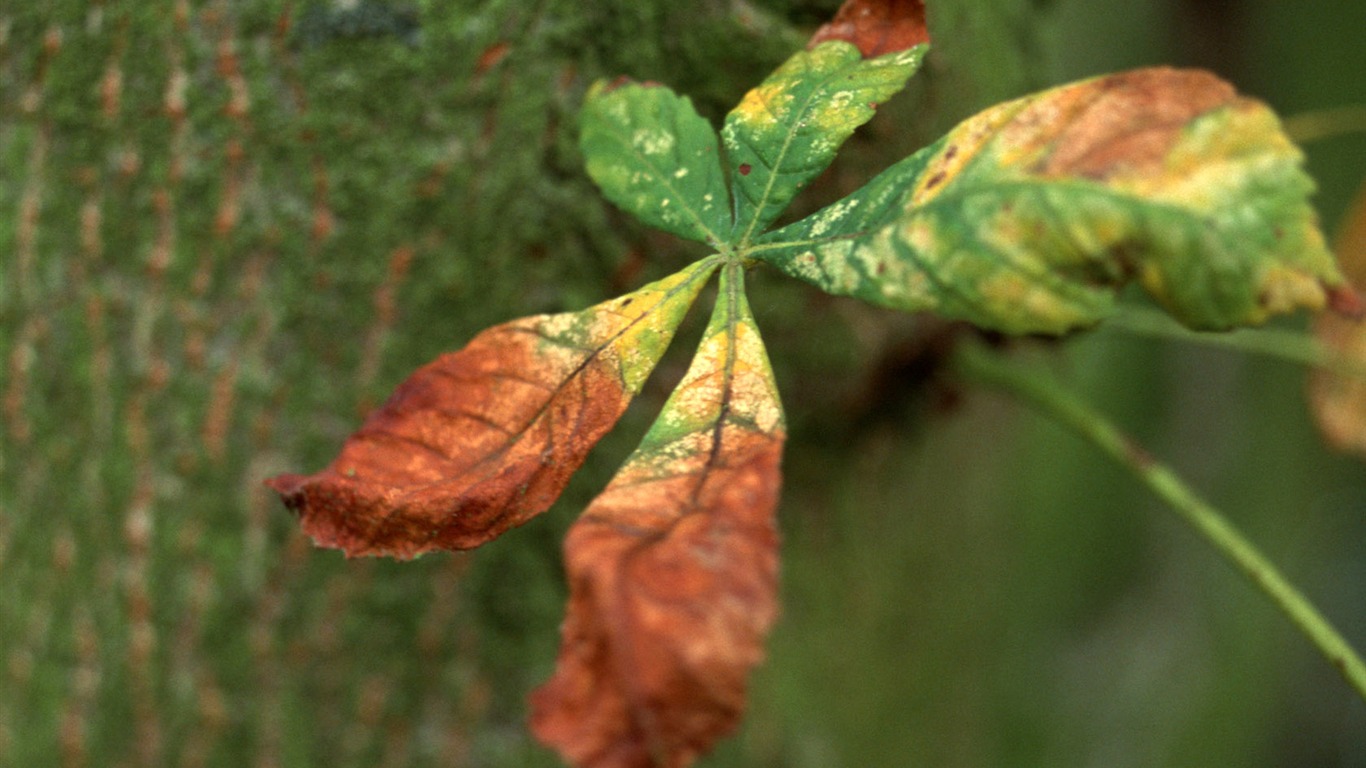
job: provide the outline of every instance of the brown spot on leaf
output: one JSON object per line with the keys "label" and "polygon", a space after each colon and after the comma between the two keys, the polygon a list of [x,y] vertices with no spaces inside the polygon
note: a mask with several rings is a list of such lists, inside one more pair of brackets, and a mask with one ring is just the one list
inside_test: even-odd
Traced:
{"label": "brown spot on leaf", "polygon": [[741,176],[747,176],[751,173],[752,169],[751,165],[747,163],[743,163],[738,166],[738,171]]}
{"label": "brown spot on leaf", "polygon": [[1239,100],[1234,88],[1206,71],[1151,68],[1101,78],[1068,91],[1066,99],[1039,100],[1016,116],[1006,134],[1022,129],[1028,132],[1031,142],[1054,146],[1041,169],[1046,176],[1082,176],[1101,180],[1119,169],[1138,170],[1159,166],[1193,118]]}
{"label": "brown spot on leaf", "polygon": [[818,29],[809,42],[808,49],[828,40],[844,40],[857,46],[866,59],[909,49],[930,41],[923,0],[846,0],[831,21]]}

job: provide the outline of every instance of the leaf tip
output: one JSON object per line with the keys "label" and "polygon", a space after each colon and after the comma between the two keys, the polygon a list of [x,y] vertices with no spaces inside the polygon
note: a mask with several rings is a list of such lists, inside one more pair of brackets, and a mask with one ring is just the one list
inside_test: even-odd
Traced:
{"label": "leaf tip", "polygon": [[293,511],[295,507],[293,501],[297,499],[308,477],[304,475],[292,473],[286,473],[271,477],[263,481],[264,485],[277,493],[285,504]]}
{"label": "leaf tip", "polygon": [[592,95],[605,95],[629,86],[635,86],[643,88],[661,88],[666,87],[661,82],[650,80],[638,81],[626,75],[621,75],[614,78],[600,80],[592,87]]}
{"label": "leaf tip", "polygon": [[818,29],[809,42],[808,49],[827,41],[842,40],[857,46],[865,59],[907,50],[930,41],[923,0],[846,0],[832,20]]}
{"label": "leaf tip", "polygon": [[1343,284],[1334,286],[1325,286],[1327,297],[1327,305],[1330,310],[1339,315],[1352,320],[1360,321],[1366,318],[1366,300],[1359,291],[1349,284]]}

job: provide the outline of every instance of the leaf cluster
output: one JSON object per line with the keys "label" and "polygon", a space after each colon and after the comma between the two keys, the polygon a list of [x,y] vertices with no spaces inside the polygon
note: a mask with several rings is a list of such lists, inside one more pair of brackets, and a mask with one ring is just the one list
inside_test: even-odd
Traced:
{"label": "leaf cluster", "polygon": [[576,766],[685,766],[736,725],[744,708],[746,684],[777,611],[777,535],[774,521],[785,427],[776,383],[744,290],[745,270],[766,265],[825,290],[902,311],[930,311],[1004,333],[1060,333],[1097,324],[1113,311],[1116,289],[1134,280],[1178,320],[1193,328],[1219,329],[1256,323],[1299,307],[1321,308],[1343,283],[1306,200],[1312,186],[1272,112],[1205,72],[1147,69],[1073,84],[992,107],[878,176],[862,189],[791,225],[770,229],[789,203],[830,164],[842,143],[918,71],[930,43],[921,2],[853,3],[731,110],[718,132],[685,98],[658,84],[621,81],[593,86],[581,113],[581,145],[588,172],[610,202],[656,228],[708,245],[713,252],[670,277],[579,312],[524,318],[493,327],[414,373],[358,430],[324,471],[270,481],[316,542],[355,555],[416,556],[432,550],[474,548],[544,511],[640,390],[705,284],[719,274],[718,299],[691,366],[637,449],[569,531],[564,550],[571,594],[556,673],[533,697],[532,729]]}

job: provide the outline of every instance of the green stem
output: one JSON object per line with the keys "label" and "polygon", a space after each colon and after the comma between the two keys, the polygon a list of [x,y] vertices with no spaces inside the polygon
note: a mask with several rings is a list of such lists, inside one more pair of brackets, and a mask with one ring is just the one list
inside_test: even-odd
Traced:
{"label": "green stem", "polygon": [[1366,664],[1342,636],[1297,588],[1216,509],[1203,500],[1172,469],[1157,461],[1107,419],[1049,377],[1006,363],[1001,356],[976,343],[961,343],[954,359],[955,368],[968,379],[1011,395],[1074,430],[1130,470],[1156,495],[1168,503],[1176,512],[1271,599],[1366,702]]}
{"label": "green stem", "polygon": [[1338,107],[1309,111],[1286,117],[1282,122],[1285,131],[1293,141],[1301,144],[1354,133],[1366,132],[1366,105],[1348,105]]}
{"label": "green stem", "polygon": [[1190,343],[1226,348],[1327,370],[1344,377],[1366,378],[1366,365],[1336,352],[1308,334],[1302,332],[1271,329],[1243,329],[1226,332],[1196,332],[1184,328],[1160,312],[1135,308],[1125,308],[1107,320],[1103,327],[1142,336],[1173,339]]}

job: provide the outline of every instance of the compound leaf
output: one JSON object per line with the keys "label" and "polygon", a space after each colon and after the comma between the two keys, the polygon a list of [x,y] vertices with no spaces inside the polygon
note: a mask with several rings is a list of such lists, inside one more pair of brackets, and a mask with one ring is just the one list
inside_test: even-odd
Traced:
{"label": "compound leaf", "polygon": [[550,507],[596,441],[613,426],[661,356],[690,305],[717,265],[708,258],[677,274],[581,312],[521,318],[483,331],[462,350],[444,355],[412,374],[345,444],[336,459],[324,470],[310,476],[282,475],[267,481],[300,518],[304,531],[320,545],[341,549],[349,555],[387,555],[406,559],[436,549],[465,549],[478,546]]}
{"label": "compound leaf", "polygon": [[785,209],[796,193],[829,165],[842,143],[875,113],[876,107],[900,90],[920,65],[928,46],[923,44],[867,59],[853,43],[835,38],[794,55],[744,98],[727,116],[721,134],[726,151],[735,211],[735,226],[730,243],[742,246],[765,228]]}
{"label": "compound leaf", "polygon": [[773,518],[780,484],[779,462],[786,430],[769,362],[743,294],[741,269],[733,264],[723,271],[720,298],[693,364],[644,440],[604,491],[571,528],[564,547],[571,593],[556,673],[532,698],[532,728],[540,740],[558,749],[573,765],[599,768],[685,766],[733,728],[744,710],[747,672],[762,659],[764,639],[776,614],[777,534]]}
{"label": "compound leaf", "polygon": [[715,128],[696,112],[690,101],[657,84],[599,82],[589,90],[580,119],[580,142],[588,172],[609,200],[648,224],[688,239],[719,245],[731,229],[729,198],[721,168]]}
{"label": "compound leaf", "polygon": [[[1341,450],[1366,455],[1366,375],[1366,324],[1362,319],[1363,304],[1352,291],[1339,293],[1340,315],[1324,313],[1316,320],[1315,335],[1324,346],[1346,363],[1356,365],[1357,376],[1330,368],[1317,370],[1311,375],[1309,385],[1310,403],[1320,428],[1330,444]],[[1363,187],[1351,209],[1336,242],[1336,253],[1347,276],[1356,286],[1366,285],[1366,187]]]}
{"label": "compound leaf", "polygon": [[1157,68],[1092,79],[1002,104],[965,121],[942,140],[889,169],[862,190],[800,222],[764,237],[752,255],[828,291],[907,311],[928,310],[1003,331],[1057,333],[1098,322],[1111,311],[1116,287],[1134,277],[1177,319],[1194,328],[1217,329],[1262,322],[1271,315],[1300,307],[1321,308],[1332,289],[1343,284],[1307,200],[1313,184],[1301,169],[1302,156],[1283,134],[1273,113],[1206,72]]}

